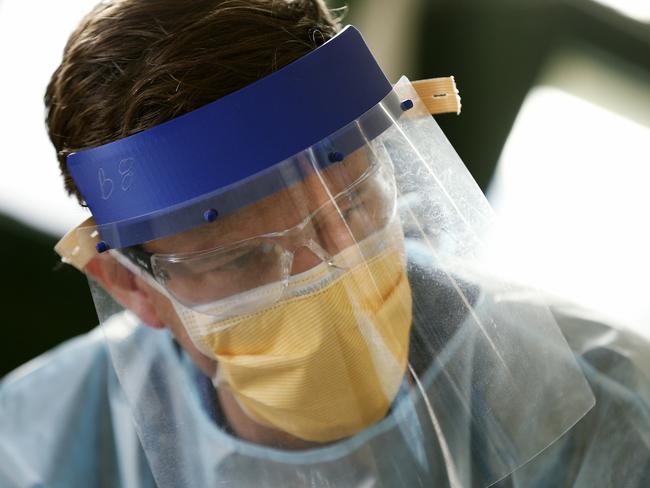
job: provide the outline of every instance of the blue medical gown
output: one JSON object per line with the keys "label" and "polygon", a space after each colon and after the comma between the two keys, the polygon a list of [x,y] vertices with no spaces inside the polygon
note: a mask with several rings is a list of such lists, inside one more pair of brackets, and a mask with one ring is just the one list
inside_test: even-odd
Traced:
{"label": "blue medical gown", "polygon": [[4,378],[0,388],[0,487],[153,487],[155,484],[134,428],[130,411],[111,363],[102,330],[98,327],[86,335],[71,340],[22,366]]}
{"label": "blue medical gown", "polygon": [[[155,482],[134,427],[131,413],[112,366],[102,331],[98,328],[83,336],[72,340],[17,369],[0,382],[0,487],[154,487]],[[566,307],[554,307],[554,315],[576,355],[596,397],[596,406],[567,433],[533,460],[496,485],[500,488],[561,487],[650,487],[650,348],[645,341],[606,325],[580,311]],[[195,381],[197,372],[190,361],[183,361],[189,381]],[[168,354],[179,354],[178,350],[170,346]],[[446,480],[440,480],[440,486],[450,486]],[[400,486],[410,486],[408,479]]]}

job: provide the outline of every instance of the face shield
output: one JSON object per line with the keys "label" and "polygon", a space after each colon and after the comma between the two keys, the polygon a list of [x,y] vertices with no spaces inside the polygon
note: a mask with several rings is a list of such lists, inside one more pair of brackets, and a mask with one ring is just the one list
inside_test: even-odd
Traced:
{"label": "face shield", "polygon": [[140,324],[133,306],[125,310],[129,298],[109,294],[98,281],[89,280],[115,370],[132,411],[135,427],[159,486],[439,486],[489,486],[537,455],[577,422],[594,403],[590,390],[550,312],[530,290],[485,272],[481,262],[493,218],[490,206],[430,114],[430,108],[406,78],[391,87],[357,31],[350,26],[322,47],[258,82],[202,108],[125,139],[69,155],[68,167],[95,218],[70,233],[58,248],[64,259],[81,268],[98,261],[113,280],[138,278],[168,305],[179,327],[158,331]]}

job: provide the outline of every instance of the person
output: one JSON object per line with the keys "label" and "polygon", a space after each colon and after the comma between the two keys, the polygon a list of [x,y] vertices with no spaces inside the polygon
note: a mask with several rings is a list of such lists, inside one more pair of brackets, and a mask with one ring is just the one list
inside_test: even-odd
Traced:
{"label": "person", "polygon": [[69,233],[57,247],[63,259],[88,275],[101,326],[24,366],[5,378],[0,387],[0,486],[196,486],[449,487],[648,486],[650,479],[650,392],[642,343],[567,306],[548,307],[532,290],[486,272],[481,259],[492,220],[488,204],[427,110],[427,102],[406,78],[391,86],[355,28],[342,28],[320,0],[198,0],[189,5],[169,0],[113,0],[100,3],[72,34],[46,92],[47,123],[68,191],[91,210],[93,217]]}

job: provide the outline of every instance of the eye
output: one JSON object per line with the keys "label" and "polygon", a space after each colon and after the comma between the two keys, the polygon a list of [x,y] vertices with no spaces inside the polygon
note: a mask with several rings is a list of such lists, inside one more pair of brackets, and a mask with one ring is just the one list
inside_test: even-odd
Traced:
{"label": "eye", "polygon": [[240,270],[241,268],[253,266],[257,271],[261,271],[261,267],[266,266],[269,261],[272,260],[275,255],[273,252],[274,248],[273,244],[267,242],[263,242],[252,248],[247,249],[246,251],[231,260],[214,267],[216,271],[231,271]]}
{"label": "eye", "polygon": [[250,260],[254,258],[258,251],[254,249],[246,252],[227,262],[216,265],[210,270],[211,272],[228,271],[235,271],[240,269],[246,265]]}

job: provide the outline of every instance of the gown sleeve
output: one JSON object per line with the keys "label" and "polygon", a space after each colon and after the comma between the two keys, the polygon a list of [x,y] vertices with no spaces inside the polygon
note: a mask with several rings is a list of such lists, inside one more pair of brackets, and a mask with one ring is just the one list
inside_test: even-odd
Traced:
{"label": "gown sleeve", "polygon": [[501,488],[571,487],[576,488],[645,488],[650,486],[650,343],[644,338],[613,324],[609,324],[596,315],[572,306],[550,307],[589,382],[596,399],[596,406],[557,441],[538,456],[495,486]]}
{"label": "gown sleeve", "polygon": [[30,361],[5,377],[0,384],[0,486],[4,488],[41,487],[45,488],[106,487],[147,487],[155,485],[135,431],[129,410],[109,359],[104,338],[98,327],[85,335],[66,342],[49,352]]}

